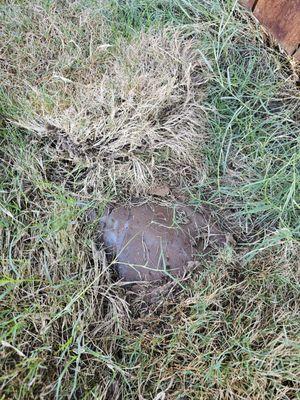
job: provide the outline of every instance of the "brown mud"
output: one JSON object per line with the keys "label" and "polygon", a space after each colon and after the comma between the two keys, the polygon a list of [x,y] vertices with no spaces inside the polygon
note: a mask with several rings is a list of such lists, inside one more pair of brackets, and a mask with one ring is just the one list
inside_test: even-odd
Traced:
{"label": "brown mud", "polygon": [[229,236],[222,232],[208,210],[204,208],[194,211],[192,207],[184,206],[169,207],[151,203],[132,206],[119,206],[107,211],[101,219],[101,236],[107,252],[110,258],[116,261],[116,270],[120,279],[124,282],[129,283],[144,281],[159,281],[166,277],[182,277],[186,272],[197,254],[207,254],[214,247],[222,247],[228,242]]}

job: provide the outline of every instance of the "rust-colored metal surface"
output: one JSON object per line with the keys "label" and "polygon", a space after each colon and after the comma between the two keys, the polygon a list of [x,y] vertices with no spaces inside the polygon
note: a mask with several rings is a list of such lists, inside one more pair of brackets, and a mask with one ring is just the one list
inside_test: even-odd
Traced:
{"label": "rust-colored metal surface", "polygon": [[300,41],[300,0],[258,0],[255,7],[254,12],[255,17],[265,26],[280,44],[284,47],[288,54],[293,54],[298,48]]}

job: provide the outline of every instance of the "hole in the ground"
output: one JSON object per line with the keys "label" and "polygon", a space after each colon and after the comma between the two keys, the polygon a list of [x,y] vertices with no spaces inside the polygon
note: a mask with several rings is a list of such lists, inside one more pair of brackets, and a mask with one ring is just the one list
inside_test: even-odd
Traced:
{"label": "hole in the ground", "polygon": [[189,262],[194,260],[197,254],[208,254],[212,247],[224,246],[229,241],[229,236],[222,232],[208,210],[203,208],[195,212],[191,207],[181,206],[172,208],[151,203],[134,206],[119,206],[107,212],[101,220],[102,239],[109,255],[117,258],[116,271],[123,282],[158,281],[171,275],[178,277],[183,276],[187,270]]}

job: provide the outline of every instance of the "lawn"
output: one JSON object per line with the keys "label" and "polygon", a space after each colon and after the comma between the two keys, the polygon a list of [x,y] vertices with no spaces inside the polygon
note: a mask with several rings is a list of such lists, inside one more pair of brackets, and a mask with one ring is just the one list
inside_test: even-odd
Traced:
{"label": "lawn", "polygon": [[[299,308],[300,246],[300,126],[299,67],[276,47],[246,11],[233,0],[75,0],[3,1],[0,5],[0,369],[0,399],[86,399],[151,400],[228,399],[283,400],[300,399],[300,312]],[[179,199],[192,207],[209,206],[222,229],[231,233],[234,241],[210,258],[199,258],[196,268],[179,282],[172,281],[164,285],[143,285],[138,293],[133,293],[116,280],[99,239],[99,220],[108,204],[130,203],[138,197],[151,202],[154,185],[166,185],[170,190],[168,195],[155,201],[172,204]]]}

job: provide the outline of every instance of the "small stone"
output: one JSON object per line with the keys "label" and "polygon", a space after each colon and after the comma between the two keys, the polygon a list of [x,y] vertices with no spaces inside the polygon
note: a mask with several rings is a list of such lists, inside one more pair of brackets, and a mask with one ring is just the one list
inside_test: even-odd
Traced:
{"label": "small stone", "polygon": [[170,193],[170,189],[169,186],[165,185],[159,185],[161,186],[156,186],[151,189],[150,190],[150,194],[154,195],[155,196],[161,197],[165,197]]}

